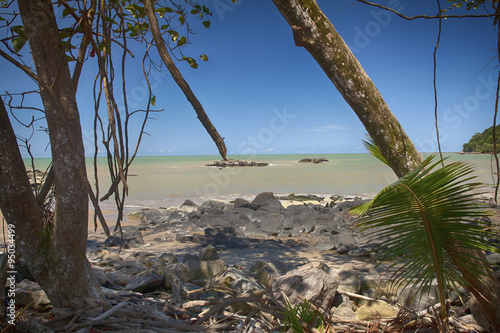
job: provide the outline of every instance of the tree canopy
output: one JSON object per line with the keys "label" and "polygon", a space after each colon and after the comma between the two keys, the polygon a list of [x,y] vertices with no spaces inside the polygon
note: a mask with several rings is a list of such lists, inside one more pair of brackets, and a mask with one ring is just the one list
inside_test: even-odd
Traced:
{"label": "tree canopy", "polygon": [[[472,152],[481,153],[493,153],[493,125],[482,132],[482,133],[476,132],[469,141],[463,145],[463,152],[472,153]],[[500,144],[500,125],[496,125],[496,139],[497,145]]]}

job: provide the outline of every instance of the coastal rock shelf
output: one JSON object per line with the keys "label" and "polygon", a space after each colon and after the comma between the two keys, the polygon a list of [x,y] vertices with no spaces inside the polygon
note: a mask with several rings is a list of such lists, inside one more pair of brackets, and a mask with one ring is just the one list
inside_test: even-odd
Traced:
{"label": "coastal rock shelf", "polygon": [[270,164],[265,162],[261,162],[242,160],[222,160],[220,161],[216,161],[206,164],[206,166],[213,167],[225,168],[226,167],[260,167],[267,166]]}
{"label": "coastal rock shelf", "polygon": [[308,158],[304,158],[300,160],[299,163],[310,163],[317,164],[327,162],[329,162],[329,160],[325,158],[313,158],[315,159]]}
{"label": "coastal rock shelf", "polygon": [[[241,332],[245,321],[257,332],[275,331],[279,329],[258,319],[258,312],[270,309],[266,316],[281,311],[288,300],[294,307],[303,302],[302,297],[322,309],[327,309],[336,319],[332,324],[335,330],[341,332],[349,331],[349,322],[366,327],[373,319],[382,326],[399,313],[398,304],[415,311],[423,311],[437,302],[435,285],[430,294],[421,294],[410,287],[394,287],[388,279],[399,266],[392,267],[390,263],[375,263],[370,260],[379,244],[354,227],[355,220],[349,213],[349,208],[367,201],[355,196],[342,196],[320,197],[312,195],[288,195],[279,199],[270,192],[258,194],[252,201],[239,198],[231,202],[211,199],[200,204],[187,200],[179,207],[165,208],[147,208],[129,215],[141,222],[123,226],[123,239],[119,232],[107,239],[99,233],[89,234],[87,254],[95,276],[103,291],[116,307],[124,307],[121,316],[111,315],[109,323],[122,319],[121,326],[136,330],[137,324],[152,331],[168,331],[173,328],[183,331],[206,331],[210,316],[223,312],[233,320],[242,320],[238,327],[229,326],[225,332]],[[26,280],[16,286],[16,295],[26,296],[15,300],[17,305],[23,307],[31,303],[33,311],[50,311],[51,305],[48,299],[25,270],[18,266],[16,270]],[[479,329],[473,316],[466,314],[455,320],[475,329]],[[495,269],[499,272],[500,254],[488,253],[487,258]],[[160,317],[154,315],[158,303],[164,306]],[[69,331],[64,321],[55,331]],[[450,304],[459,312],[461,304],[457,301]],[[492,220],[492,225],[497,225],[499,220]],[[100,324],[112,329],[106,322]],[[267,307],[254,307],[264,303]],[[155,319],[144,322],[145,317]],[[236,312],[239,317],[227,314]]]}

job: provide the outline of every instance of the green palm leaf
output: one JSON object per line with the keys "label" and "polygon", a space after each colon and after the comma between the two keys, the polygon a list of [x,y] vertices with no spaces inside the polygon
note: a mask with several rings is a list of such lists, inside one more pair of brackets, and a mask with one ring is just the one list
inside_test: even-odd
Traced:
{"label": "green palm leaf", "polygon": [[[490,215],[486,210],[478,206],[471,191],[479,188],[482,184],[473,181],[471,165],[459,162],[449,164],[439,169],[440,161],[432,164],[433,155],[424,161],[421,166],[385,188],[371,201],[351,209],[351,214],[361,217],[356,224],[371,238],[383,238],[384,242],[377,255],[378,259],[391,262],[399,267],[393,275],[393,283],[400,285],[415,283],[419,290],[429,290],[433,281],[437,280],[443,310],[447,290],[457,283],[462,286],[466,286],[470,283],[463,277],[450,256],[450,252],[455,253],[468,249],[495,251],[495,248],[484,241],[486,224],[479,222],[474,218]],[[487,263],[478,258],[468,256],[463,258],[463,267],[480,280],[485,271],[484,267]],[[452,246],[454,252],[449,251]]]}

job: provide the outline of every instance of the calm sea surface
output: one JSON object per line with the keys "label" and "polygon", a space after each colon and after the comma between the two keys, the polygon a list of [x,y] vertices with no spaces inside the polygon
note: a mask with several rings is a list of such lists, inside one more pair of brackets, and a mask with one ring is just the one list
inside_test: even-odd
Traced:
{"label": "calm sea surface", "polygon": [[[232,199],[236,197],[253,198],[256,194],[266,191],[270,191],[276,194],[307,194],[330,195],[334,194],[347,195],[373,195],[396,179],[391,170],[369,154],[332,154],[310,155],[302,154],[298,155],[258,155],[250,158],[256,161],[268,162],[270,167],[230,168],[220,169],[204,165],[215,160],[220,160],[220,156],[137,157],[130,169],[128,183],[130,192],[126,202],[129,208],[139,207],[178,206],[187,198],[199,203],[211,198]],[[448,161],[468,161],[475,167],[478,180],[487,184],[492,184],[491,169],[492,161],[490,155],[470,155],[446,154]],[[109,184],[107,167],[105,159],[99,158],[98,163],[101,196],[105,193]],[[326,157],[330,162],[321,164],[297,163],[301,158]],[[93,185],[93,159],[88,158],[87,162],[89,179]],[[46,159],[36,159],[37,169],[44,170],[50,161]],[[229,156],[234,159],[248,159],[248,156]],[[113,201],[103,203],[103,207],[112,206]]]}

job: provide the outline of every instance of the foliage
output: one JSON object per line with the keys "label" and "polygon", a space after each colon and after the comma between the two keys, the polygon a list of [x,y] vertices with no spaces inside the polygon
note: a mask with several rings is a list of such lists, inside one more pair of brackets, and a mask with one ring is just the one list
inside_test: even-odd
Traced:
{"label": "foliage", "polygon": [[[366,231],[368,237],[384,240],[375,257],[381,261],[392,262],[391,267],[398,267],[392,277],[394,285],[405,286],[414,283],[418,291],[429,292],[434,279],[437,281],[441,305],[441,319],[446,320],[445,300],[449,289],[459,286],[469,286],[470,282],[462,275],[451,254],[474,249],[496,251],[495,247],[483,240],[487,235],[485,222],[477,221],[478,217],[488,216],[490,214],[476,202],[471,191],[479,188],[482,184],[473,181],[472,167],[465,163],[459,162],[451,163],[439,169],[440,161],[433,163],[433,155],[424,161],[419,167],[385,188],[371,201],[351,209],[351,214],[361,217],[356,226]],[[463,256],[461,264],[474,278],[481,279],[485,272],[484,267],[489,264],[474,256]]]}
{"label": "foliage", "polygon": [[302,326],[301,322],[307,323],[317,329],[324,333],[324,319],[322,313],[317,309],[313,308],[312,304],[309,301],[305,300],[295,306],[291,305],[287,299],[286,306],[287,310],[285,314],[285,318],[283,320],[284,327],[284,331],[288,331],[290,328],[296,333],[303,333],[304,329]]}
{"label": "foliage", "polygon": [[[478,132],[473,135],[469,142],[463,145],[463,151],[466,152],[493,153],[493,126],[480,133]],[[496,137],[497,147],[500,147],[500,125],[496,125],[496,131],[497,139]]]}

